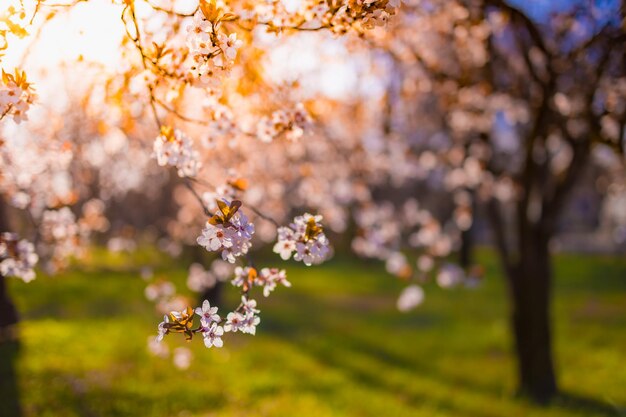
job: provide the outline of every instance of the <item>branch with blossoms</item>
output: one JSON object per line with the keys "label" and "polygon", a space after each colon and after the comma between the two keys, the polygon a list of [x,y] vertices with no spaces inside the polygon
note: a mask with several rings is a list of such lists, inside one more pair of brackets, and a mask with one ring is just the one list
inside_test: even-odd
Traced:
{"label": "branch with blossoms", "polygon": [[[306,0],[301,2],[300,7],[294,11],[289,11],[283,2],[271,2],[254,4],[249,8],[238,11],[229,9],[221,14],[228,17],[224,21],[233,22],[240,28],[247,31],[252,31],[258,25],[266,27],[268,33],[278,33],[290,31],[312,31],[329,30],[335,34],[344,34],[350,31],[362,34],[364,30],[386,25],[390,18],[395,15],[401,4],[401,0],[367,0],[329,1]],[[189,12],[182,12],[160,6],[149,0],[146,0],[147,4],[156,11],[180,18],[195,17],[201,11],[206,17],[219,14],[220,8],[215,0],[201,0],[196,8]]]}
{"label": "branch with blossoms", "polygon": [[[259,311],[257,307],[257,301],[248,295],[253,287],[263,287],[263,294],[266,298],[279,284],[289,288],[291,284],[286,278],[286,272],[283,270],[264,268],[259,272],[253,267],[237,267],[234,272],[235,276],[231,281],[233,285],[241,288],[241,302],[234,311],[228,313],[225,323],[221,326],[222,318],[218,313],[218,307],[211,306],[209,300],[204,300],[201,306],[194,309],[188,307],[184,310],[170,312],[158,326],[158,335],[156,340],[160,342],[168,333],[183,333],[187,341],[192,340],[193,336],[198,333],[202,335],[204,343],[207,348],[223,346],[222,336],[227,332],[239,332],[252,335],[256,335],[256,327],[260,322]],[[194,312],[199,318],[199,324],[194,328]]]}
{"label": "branch with blossoms", "polygon": [[[147,3],[154,10],[185,20],[192,18],[191,24],[186,27],[186,50],[179,52],[154,42],[149,48],[143,42],[133,0],[126,2],[121,17],[128,37],[135,46],[141,57],[141,62],[145,71],[160,75],[175,82],[215,91],[220,87],[222,80],[229,76],[243,42],[232,29],[233,24],[240,29],[250,31],[257,25],[266,26],[269,32],[280,32],[284,30],[314,30],[329,29],[337,33],[345,33],[350,28],[370,28],[384,24],[400,5],[399,1],[355,1],[331,3],[321,3],[316,1],[304,2],[300,10],[289,13],[279,1],[270,5],[255,5],[252,10],[237,11],[224,4],[219,4],[214,0],[201,0],[193,12],[181,13],[161,7],[150,2]],[[294,111],[280,111],[260,120],[256,132],[240,132],[249,135],[255,134],[263,141],[270,141],[286,130],[288,139],[299,138],[302,121],[309,119],[306,114],[302,115],[302,109],[298,108]],[[151,110],[157,123],[161,125],[156,107],[160,107],[181,120],[202,124],[207,122],[183,114],[160,100],[155,93],[156,81],[147,83]],[[170,68],[162,64],[161,60],[169,60]],[[186,67],[187,75],[180,72],[181,67]],[[322,22],[311,27],[307,22]],[[295,134],[289,135],[292,128]]]}
{"label": "branch with blossoms", "polygon": [[[198,244],[210,252],[220,253],[223,260],[233,264],[239,259],[245,259],[247,266],[237,268],[232,283],[242,289],[242,302],[236,309],[228,314],[224,326],[219,325],[221,319],[217,313],[217,307],[211,307],[207,300],[199,307],[170,312],[159,326],[158,342],[168,333],[184,333],[187,340],[191,340],[194,334],[201,333],[207,347],[222,346],[221,336],[226,332],[239,332],[255,334],[256,325],[260,322],[255,300],[249,297],[250,290],[256,286],[263,286],[265,297],[280,283],[290,287],[285,271],[272,268],[263,268],[259,273],[253,265],[249,252],[255,228],[241,209],[244,204],[239,200],[215,199],[215,210],[209,207],[195,189],[194,184],[203,182],[198,176],[201,166],[198,153],[193,147],[193,141],[182,131],[160,123],[154,104],[158,102],[151,92],[152,109],[161,132],[154,142],[153,155],[160,166],[174,167],[209,219],[197,240]],[[193,24],[188,28],[187,42],[194,57],[191,71],[203,85],[218,77],[213,68],[227,69],[226,65],[231,65],[240,44],[233,34],[226,36],[216,31],[222,21],[228,21],[230,16],[215,8],[204,9],[194,14]],[[324,234],[320,222],[321,216],[306,215],[295,219],[293,224],[288,227],[280,227],[279,223],[256,208],[249,207],[257,216],[269,221],[278,228],[279,240],[274,249],[284,259],[291,257],[291,252],[296,251],[294,258],[307,264],[320,263],[327,258],[330,252],[328,240]],[[275,111],[270,118],[262,119],[257,133],[262,142],[271,142],[273,138],[282,135],[292,140],[304,134],[301,126],[309,119],[303,108],[297,108],[294,113]],[[133,38],[144,62],[147,62],[139,39]],[[200,317],[200,325],[194,326],[194,313]],[[130,15],[137,31],[138,25],[131,9]],[[175,115],[181,119],[188,120],[187,116]]]}
{"label": "branch with blossoms", "polygon": [[[223,260],[234,264],[237,259],[245,256],[248,263],[245,267],[238,266],[234,272],[235,276],[230,282],[235,286],[241,288],[241,302],[236,309],[227,314],[225,326],[219,325],[221,318],[217,313],[218,308],[210,305],[209,301],[205,300],[201,307],[194,308],[188,307],[184,310],[170,312],[158,326],[157,341],[161,341],[168,333],[183,333],[187,340],[191,340],[194,334],[201,333],[206,347],[223,347],[223,342],[221,338],[225,332],[240,332],[254,335],[260,319],[256,301],[249,296],[253,287],[263,287],[263,294],[266,298],[279,284],[290,288],[291,283],[287,281],[286,272],[275,268],[264,268],[258,271],[247,254],[252,245],[250,241],[254,232],[254,226],[240,210],[243,204],[239,201],[216,200],[219,211],[208,220],[201,234],[197,239],[197,243],[208,251],[220,253]],[[320,223],[321,217],[307,214],[296,218],[289,227],[278,228],[279,239],[274,248],[274,252],[279,253],[284,260],[289,259],[295,250],[294,259],[309,265],[320,263],[326,259],[330,252],[328,240],[324,234]],[[194,328],[194,312],[200,319],[199,325]]]}
{"label": "branch with blossoms", "polygon": [[10,117],[16,123],[20,123],[28,119],[27,113],[31,105],[36,98],[32,84],[28,82],[25,72],[15,69],[14,73],[8,73],[3,70],[0,85],[0,122],[6,117]]}
{"label": "branch with blossoms", "polygon": [[19,278],[25,282],[29,282],[35,279],[35,275],[34,268],[40,258],[36,255],[34,245],[30,242],[24,239],[19,239],[18,235],[13,233],[5,232],[0,235],[0,274],[3,276],[11,276]]}
{"label": "branch with blossoms", "polygon": [[[174,16],[165,32],[167,41],[159,41],[139,12],[138,1],[125,0],[122,4],[120,17],[126,34],[125,42],[139,58],[123,76],[143,78],[146,88],[146,110],[151,112],[159,132],[153,144],[153,156],[160,166],[173,168],[200,205],[208,219],[196,242],[208,251],[218,253],[226,262],[239,265],[232,282],[241,289],[242,302],[227,317],[222,331],[240,331],[253,334],[259,319],[251,289],[262,286],[265,297],[279,284],[289,286],[285,271],[272,268],[256,269],[249,253],[255,228],[244,212],[248,210],[275,227],[278,237],[273,249],[284,261],[291,258],[309,265],[319,264],[330,256],[330,245],[321,225],[321,216],[306,214],[295,218],[291,224],[284,226],[253,205],[247,206],[237,198],[216,198],[208,203],[195,187],[201,183],[202,162],[193,141],[186,133],[171,123],[171,118],[207,126],[211,120],[189,116],[177,107],[171,96],[179,97],[188,86],[207,93],[211,101],[209,106],[212,120],[228,125],[228,133],[268,143],[283,139],[293,143],[303,136],[311,119],[303,104],[297,104],[293,108],[263,109],[261,115],[254,114],[254,124],[235,122],[227,99],[223,98],[231,72],[244,57],[239,56],[245,41],[254,36],[249,32],[256,26],[265,27],[268,32],[310,31],[327,29],[336,34],[367,29],[384,24],[399,5],[399,1],[379,0],[355,0],[336,2],[305,1],[299,10],[289,13],[281,2],[252,4],[252,10],[239,10],[216,0],[201,0],[193,13],[180,13],[147,2],[156,12]],[[214,306],[204,305],[170,312],[160,329],[161,338],[167,333],[180,332],[190,337],[200,332],[216,346],[219,332]],[[47,241],[50,235],[60,242],[52,252],[66,255],[81,237],[69,208],[47,210],[42,219],[41,234]],[[3,77],[5,85],[11,85],[13,95],[19,93],[28,104],[32,93],[21,73]],[[15,102],[7,106],[5,114],[18,119],[22,115]],[[33,16],[47,3],[36,1]],[[201,316],[200,326],[193,325],[193,314]],[[174,36],[181,27],[187,31],[182,38]],[[163,99],[161,95],[163,85],[170,89]],[[19,259],[34,259],[25,255]],[[6,248],[19,247],[13,243]],[[24,252],[28,245],[21,245]]]}

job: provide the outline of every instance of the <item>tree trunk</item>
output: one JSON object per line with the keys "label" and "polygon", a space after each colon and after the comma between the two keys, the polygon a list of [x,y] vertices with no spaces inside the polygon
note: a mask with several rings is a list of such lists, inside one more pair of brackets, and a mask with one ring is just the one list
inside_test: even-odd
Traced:
{"label": "tree trunk", "polygon": [[222,307],[223,295],[222,297],[224,284],[223,282],[217,282],[214,287],[204,290],[200,295],[199,303],[201,304],[204,300],[208,300],[211,306]]}
{"label": "tree trunk", "polygon": [[473,217],[473,221],[468,229],[461,231],[461,238],[459,254],[459,265],[467,271],[474,263],[473,255],[475,243],[475,237],[474,235],[476,227],[477,211],[477,207],[475,193],[473,190],[468,189],[466,190],[471,196],[471,212]]}
{"label": "tree trunk", "polygon": [[[9,295],[6,283],[6,278],[0,274],[0,336],[8,335],[9,328],[18,322],[18,316],[17,311]],[[0,195],[0,233],[9,231],[8,216],[4,202]]]}
{"label": "tree trunk", "polygon": [[527,396],[538,403],[545,404],[549,402],[557,392],[557,388],[552,353],[550,315],[551,285],[552,276],[547,238],[538,233],[530,232],[521,244],[519,263],[508,273],[514,275],[509,277],[512,302],[512,325],[518,364],[520,394]]}
{"label": "tree trunk", "polygon": [[461,243],[459,253],[459,262],[460,266],[466,270],[473,264],[472,253],[473,251],[474,241],[472,233],[472,228],[461,232]]}
{"label": "tree trunk", "polygon": [[8,293],[6,286],[6,278],[0,274],[0,337],[8,333],[8,329],[19,321],[19,317],[16,309]]}
{"label": "tree trunk", "polygon": [[14,340],[6,340],[0,343],[0,417],[18,417],[22,416],[22,409],[20,403],[19,387],[16,369],[16,365],[20,350],[20,345],[18,341]]}

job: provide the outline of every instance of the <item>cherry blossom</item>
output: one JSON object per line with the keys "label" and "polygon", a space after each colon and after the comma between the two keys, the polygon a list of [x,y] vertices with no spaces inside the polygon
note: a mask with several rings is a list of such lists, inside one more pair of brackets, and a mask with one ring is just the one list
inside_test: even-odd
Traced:
{"label": "cherry blossom", "polygon": [[250,223],[246,215],[238,211],[238,209],[228,208],[232,203],[226,200],[218,202],[222,212],[215,215],[206,223],[201,235],[197,239],[197,243],[208,251],[221,252],[222,259],[231,263],[235,262],[237,257],[247,254],[252,244],[250,241],[255,231],[254,224]]}
{"label": "cherry blossom", "polygon": [[157,160],[158,165],[163,166],[173,166],[177,168],[179,177],[192,177],[196,176],[201,165],[199,161],[199,153],[193,149],[193,144],[190,138],[181,131],[177,129],[173,129],[166,127],[162,127],[160,135],[156,139],[154,143],[154,151],[153,155]]}
{"label": "cherry blossom", "polygon": [[297,216],[289,227],[281,227],[278,231],[278,240],[274,247],[274,252],[280,254],[283,259],[289,259],[292,252],[291,248],[295,246],[295,252],[294,259],[302,262],[308,266],[321,263],[327,259],[330,254],[330,244],[323,231],[321,223],[322,217],[321,215],[314,216],[308,213],[301,216]]}
{"label": "cherry blossom", "polygon": [[39,258],[35,251],[34,245],[26,240],[18,240],[17,236],[13,234],[4,232],[0,237],[0,273],[4,276],[13,276],[21,279],[25,282],[29,282],[35,279],[35,273],[34,268]]}
{"label": "cherry blossom", "polygon": [[260,321],[260,317],[253,312],[246,312],[243,319],[242,325],[239,330],[243,333],[254,335],[256,334],[256,328]]}
{"label": "cherry blossom", "polygon": [[192,263],[189,268],[187,280],[187,287],[191,290],[195,292],[200,292],[212,288],[217,284],[218,280],[214,273],[210,271],[205,270],[201,264],[197,263]]}
{"label": "cherry blossom", "polygon": [[26,79],[26,74],[22,71],[16,69],[14,73],[8,73],[2,70],[2,77],[0,81],[0,120],[4,119],[6,116],[10,116],[15,123],[20,123],[28,119],[27,113],[31,105],[36,98],[34,91],[30,83]]}
{"label": "cherry blossom", "polygon": [[179,347],[173,350],[173,362],[175,366],[179,369],[184,370],[188,369],[191,365],[193,356],[192,352],[188,349],[184,347]]}
{"label": "cherry blossom", "polygon": [[256,300],[252,299],[247,299],[246,296],[242,296],[241,303],[241,308],[246,314],[250,313],[252,314],[256,314],[260,312],[260,310],[256,309],[257,304]]}
{"label": "cherry blossom", "polygon": [[255,281],[255,285],[263,286],[263,295],[267,298],[276,287],[278,283],[286,287],[291,287],[291,283],[287,279],[285,270],[280,270],[276,268],[263,268],[260,272],[258,277]]}
{"label": "cherry blossom", "polygon": [[397,309],[403,312],[406,312],[416,307],[422,303],[424,299],[424,291],[420,286],[416,285],[410,285],[403,290],[400,295],[397,301]]}
{"label": "cherry blossom", "polygon": [[224,327],[220,326],[215,322],[210,323],[210,325],[207,323],[203,324],[201,332],[204,340],[204,345],[208,348],[215,347],[219,348],[223,346],[223,342],[221,338],[224,333]]}
{"label": "cherry blossom", "polygon": [[233,242],[231,238],[232,232],[224,227],[223,225],[212,225],[207,223],[201,234],[197,239],[197,243],[208,251],[219,251],[233,246]]}
{"label": "cherry blossom", "polygon": [[232,312],[227,315],[226,323],[224,326],[224,331],[228,332],[232,332],[243,331],[244,326],[246,326],[245,321],[245,316],[240,313],[236,312]]}
{"label": "cherry blossom", "polygon": [[204,300],[202,306],[195,309],[195,313],[201,318],[201,322],[202,326],[208,327],[212,323],[219,323],[221,320],[220,316],[217,314],[218,308],[216,307],[211,307],[208,300]]}
{"label": "cherry blossom", "polygon": [[167,326],[169,323],[169,319],[167,315],[165,315],[163,320],[158,326],[158,334],[156,339],[159,343],[163,340],[164,336],[168,334],[169,332]]}

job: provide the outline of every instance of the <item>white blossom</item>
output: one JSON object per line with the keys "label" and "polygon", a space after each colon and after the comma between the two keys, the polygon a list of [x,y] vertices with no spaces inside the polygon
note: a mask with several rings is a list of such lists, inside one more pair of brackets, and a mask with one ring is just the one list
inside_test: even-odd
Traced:
{"label": "white blossom", "polygon": [[424,299],[424,291],[420,286],[416,285],[410,285],[403,290],[400,295],[397,301],[397,307],[400,311],[405,312],[410,310],[416,307],[422,303]]}
{"label": "white blossom", "polygon": [[250,241],[255,230],[253,225],[243,213],[237,212],[226,225],[220,224],[215,225],[207,222],[200,235],[197,239],[197,243],[208,251],[221,252],[222,259],[231,263],[235,263],[237,257],[241,256],[246,254],[251,246]]}
{"label": "white blossom", "polygon": [[156,159],[159,166],[173,166],[177,168],[179,177],[192,177],[196,176],[201,166],[199,159],[199,153],[193,149],[193,144],[191,139],[180,130],[163,127],[160,134],[155,140],[153,148],[153,157]]}
{"label": "white blossom", "polygon": [[256,300],[246,298],[246,296],[242,296],[241,301],[241,309],[247,314],[256,314],[260,312],[260,310],[256,309],[257,304]]}
{"label": "white blossom", "polygon": [[245,325],[244,320],[245,322],[245,317],[240,313],[236,312],[232,312],[227,315],[226,323],[224,326],[224,331],[229,332],[236,332],[242,330]]}
{"label": "white blossom", "polygon": [[195,292],[200,292],[214,287],[217,283],[217,279],[215,275],[210,271],[205,270],[201,264],[197,263],[193,263],[189,268],[187,280],[187,287],[191,290]]}
{"label": "white blossom", "polygon": [[39,259],[34,249],[34,245],[26,240],[17,240],[17,236],[9,233],[3,233],[0,237],[0,274],[7,276],[13,276],[21,279],[25,282],[29,282],[35,279],[35,275],[34,268]]}
{"label": "white blossom", "polygon": [[184,370],[188,369],[191,365],[191,362],[193,358],[193,353],[187,348],[183,347],[179,347],[174,350],[173,355],[173,362],[175,366],[179,369]]}
{"label": "white blossom", "polygon": [[318,215],[315,216],[307,213],[302,216],[297,216],[289,227],[280,227],[278,230],[278,242],[273,246],[273,251],[281,256],[282,259],[287,260],[295,250],[294,260],[301,261],[307,265],[318,264],[326,260],[330,254],[330,244],[323,231],[321,223],[322,216]]}
{"label": "white blossom", "polygon": [[247,312],[244,317],[240,331],[243,333],[254,335],[256,334],[256,327],[260,322],[260,318],[252,312]]}
{"label": "white blossom", "polygon": [[221,338],[224,333],[224,327],[220,326],[215,322],[208,325],[203,324],[201,331],[204,341],[205,346],[208,348],[215,347],[219,348],[223,346],[223,342]]}
{"label": "white blossom", "polygon": [[443,288],[452,288],[457,286],[463,283],[465,279],[465,273],[461,267],[454,264],[449,263],[442,266],[439,271],[436,280],[438,285]]}
{"label": "white blossom", "polygon": [[279,270],[275,268],[263,268],[260,272],[257,280],[255,280],[255,285],[263,286],[263,294],[266,298],[276,288],[277,284],[281,284],[286,287],[291,287],[291,283],[287,279],[285,270]]}
{"label": "white blossom", "polygon": [[163,340],[164,336],[168,334],[169,332],[165,325],[169,323],[169,319],[167,315],[164,315],[164,317],[163,322],[159,323],[158,328],[158,334],[156,338],[156,342],[160,342]]}
{"label": "white blossom", "polygon": [[204,300],[202,306],[195,309],[195,313],[201,318],[201,324],[204,326],[209,326],[212,322],[219,323],[221,319],[217,312],[219,307],[211,307],[209,300]]}

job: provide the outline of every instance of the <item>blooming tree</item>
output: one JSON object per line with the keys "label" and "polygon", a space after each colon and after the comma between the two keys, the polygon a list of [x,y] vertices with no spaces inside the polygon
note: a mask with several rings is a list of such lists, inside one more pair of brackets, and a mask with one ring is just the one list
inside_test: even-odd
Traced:
{"label": "blooming tree", "polygon": [[[383,92],[353,103],[341,127],[331,122],[339,114],[335,108],[322,115],[332,135],[354,135],[354,147],[348,139],[340,142],[346,154],[357,153],[352,166],[354,178],[365,178],[379,196],[373,201],[363,200],[354,212],[359,231],[352,247],[363,256],[383,259],[389,271],[411,282],[397,303],[402,310],[419,304],[424,296],[416,285],[433,275],[440,286],[474,285],[481,274],[481,267],[462,269],[445,261],[452,250],[457,249],[474,222],[476,208],[487,216],[509,287],[512,305],[512,330],[519,366],[520,390],[538,401],[548,401],[556,392],[549,314],[552,275],[550,261],[551,241],[559,229],[559,219],[571,190],[589,170],[590,165],[603,166],[603,183],[610,184],[611,208],[614,196],[623,188],[625,143],[624,46],[624,6],[618,2],[568,8],[537,16],[499,0],[472,2],[442,0],[404,4],[403,11],[387,30],[369,37],[370,67],[382,66],[387,71],[374,73],[385,85]],[[408,255],[417,250],[419,254],[413,264]]]}
{"label": "blooming tree", "polygon": [[[314,266],[333,254],[325,230],[343,234],[356,225],[351,247],[358,255],[383,260],[388,271],[408,282],[396,305],[405,312],[424,301],[423,282],[432,278],[442,287],[475,286],[482,274],[481,267],[451,263],[450,256],[470,234],[477,212],[486,212],[509,284],[521,389],[542,402],[557,392],[551,353],[549,315],[551,271],[549,247],[570,190],[593,161],[601,159],[613,183],[607,214],[623,192],[625,88],[623,8],[614,3],[565,9],[548,16],[533,16],[503,0],[466,1],[455,0],[345,0],[259,1],[175,0],[115,0],[103,2],[117,17],[121,56],[112,68],[89,62],[81,56],[65,68],[77,92],[63,110],[80,108],[84,115],[74,123],[55,109],[38,110],[34,86],[22,70],[4,69],[0,90],[2,210],[20,209],[32,227],[30,239],[2,216],[0,246],[0,301],[10,307],[4,288],[4,275],[30,280],[38,258],[50,272],[66,266],[69,257],[80,253],[92,233],[105,231],[116,220],[106,215],[116,197],[129,194],[164,195],[176,205],[162,220],[171,253],[183,243],[213,254],[212,265],[192,264],[187,285],[198,293],[228,280],[241,291],[241,303],[225,315],[207,300],[194,308],[184,304],[168,281],[150,282],[145,293],[165,316],[158,328],[158,341],[171,333],[202,337],[206,347],[222,347],[225,332],[255,333],[260,321],[255,289],[267,297],[279,286],[291,286],[283,269],[255,265],[251,248],[265,242],[279,257]],[[0,17],[0,47],[10,51],[12,43],[32,32],[33,45],[49,22],[88,5],[80,0],[57,2],[34,0],[8,5]],[[291,71],[280,50],[285,47],[318,55],[314,75]],[[335,84],[349,84],[338,94],[326,93],[317,75],[332,68],[337,55],[345,57],[339,65],[352,71]],[[189,351],[176,350],[175,363],[189,367]],[[151,340],[153,351],[163,353],[163,346]]]}
{"label": "blooming tree", "polygon": [[[106,230],[110,223],[106,218],[106,197],[141,187],[154,169],[149,165],[151,157],[159,167],[172,169],[197,208],[191,210],[181,204],[179,213],[193,213],[194,219],[179,226],[168,224],[169,234],[188,243],[191,236],[205,251],[217,253],[227,263],[240,265],[234,271],[233,284],[241,288],[242,302],[222,323],[219,315],[209,303],[170,312],[159,326],[159,339],[171,332],[184,333],[188,339],[201,332],[207,347],[221,347],[223,331],[253,333],[260,319],[250,290],[261,286],[266,297],[280,284],[289,286],[284,269],[256,267],[249,252],[257,229],[265,242],[278,232],[275,250],[284,259],[293,258],[308,265],[322,263],[330,254],[329,241],[324,233],[320,215],[303,214],[284,227],[274,218],[285,219],[293,208],[316,205],[281,200],[282,190],[267,199],[262,189],[282,182],[278,172],[268,172],[268,161],[255,161],[254,154],[277,151],[277,162],[289,159],[290,145],[301,141],[312,121],[305,103],[292,102],[281,85],[258,71],[265,49],[291,34],[327,30],[337,35],[359,35],[376,26],[384,26],[400,4],[393,1],[303,2],[294,8],[280,2],[218,1],[214,0],[182,1],[113,0],[108,3],[121,19],[121,65],[113,71],[77,58],[68,71],[77,70],[80,107],[89,121],[75,128],[83,131],[75,138],[59,113],[39,114],[23,127],[38,96],[21,68],[1,74],[0,109],[4,140],[0,144],[3,174],[0,180],[3,212],[10,206],[22,210],[32,227],[20,227],[18,236],[3,214],[1,246],[2,302],[12,313],[5,326],[17,321],[4,287],[4,276],[15,276],[29,282],[35,275],[33,268],[39,259],[50,273],[64,267],[84,249],[91,232]],[[8,2],[1,12],[1,48],[11,52],[12,44],[34,32],[32,44],[36,44],[50,21],[87,5],[81,0],[54,2],[37,0]],[[257,192],[254,198],[238,199],[248,190],[247,179],[261,171],[249,189]],[[198,210],[205,226],[193,231]],[[99,189],[98,199],[91,199],[94,183]],[[277,214],[268,215],[272,203],[277,206]],[[248,164],[247,177],[237,174]],[[200,324],[194,327],[194,314],[200,317]],[[254,219],[267,223],[258,229]],[[19,236],[31,233],[30,241]]]}

